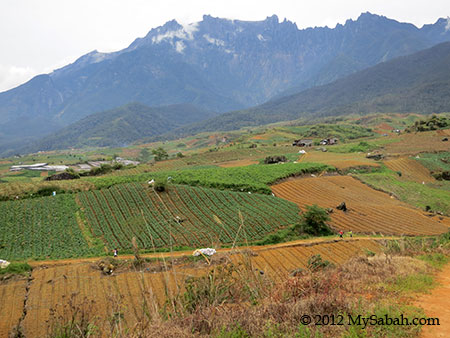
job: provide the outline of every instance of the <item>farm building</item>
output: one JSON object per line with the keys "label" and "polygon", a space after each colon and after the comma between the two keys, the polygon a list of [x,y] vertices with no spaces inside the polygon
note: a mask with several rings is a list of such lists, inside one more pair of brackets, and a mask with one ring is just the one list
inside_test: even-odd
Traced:
{"label": "farm building", "polygon": [[333,145],[338,143],[338,139],[336,138],[328,138],[321,140],[320,144],[323,145]]}
{"label": "farm building", "polygon": [[300,140],[294,140],[293,144],[292,144],[293,146],[306,147],[311,147],[313,143],[313,140],[309,139],[304,139]]}

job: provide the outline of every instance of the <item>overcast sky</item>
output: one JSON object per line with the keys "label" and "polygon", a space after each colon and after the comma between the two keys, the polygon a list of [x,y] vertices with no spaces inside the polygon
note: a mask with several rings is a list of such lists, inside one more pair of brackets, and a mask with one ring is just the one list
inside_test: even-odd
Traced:
{"label": "overcast sky", "polygon": [[124,0],[0,0],[0,92],[14,87],[41,73],[48,73],[55,69],[72,62],[80,56],[95,49],[105,53],[125,48],[136,38],[144,36],[152,28],[159,26],[172,19],[185,23],[201,21],[203,14],[241,20],[261,20],[276,13],[281,21],[285,18],[296,23],[299,28],[322,26],[334,27],[338,23],[344,24],[347,19],[355,19],[363,12],[367,11],[405,22],[410,22],[421,28],[422,24],[434,23],[440,17],[450,16],[450,0],[442,0],[274,0],[270,1],[262,0]]}

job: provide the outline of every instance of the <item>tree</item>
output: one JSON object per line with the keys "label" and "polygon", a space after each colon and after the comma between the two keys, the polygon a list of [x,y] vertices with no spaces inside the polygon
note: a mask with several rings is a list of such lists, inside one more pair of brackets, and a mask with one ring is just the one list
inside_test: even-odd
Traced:
{"label": "tree", "polygon": [[326,223],[330,218],[326,210],[316,205],[307,206],[307,211],[302,214],[302,218],[301,222],[299,226],[300,230],[305,233],[318,236],[319,235],[328,235],[333,233],[329,227]]}
{"label": "tree", "polygon": [[150,153],[148,149],[147,148],[143,148],[140,153],[139,156],[139,160],[142,162],[148,162],[150,158]]}
{"label": "tree", "polygon": [[161,147],[152,150],[152,153],[155,157],[155,161],[159,161],[163,160],[168,159],[169,156],[167,152]]}

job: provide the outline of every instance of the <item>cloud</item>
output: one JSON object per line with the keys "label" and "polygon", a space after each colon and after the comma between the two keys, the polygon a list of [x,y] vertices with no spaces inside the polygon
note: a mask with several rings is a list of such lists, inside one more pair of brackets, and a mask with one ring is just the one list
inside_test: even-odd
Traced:
{"label": "cloud", "polygon": [[159,43],[164,40],[171,40],[175,38],[186,40],[193,40],[194,38],[194,34],[198,29],[198,22],[196,23],[188,24],[184,24],[180,29],[173,31],[168,31],[163,34],[159,34],[159,35],[153,37],[152,40],[153,43]]}
{"label": "cloud", "polygon": [[33,69],[29,67],[20,67],[8,65],[0,65],[0,92],[6,91],[19,85],[29,80],[34,76],[38,73]]}
{"label": "cloud", "polygon": [[224,46],[225,44],[225,42],[223,40],[217,39],[211,37],[207,34],[204,34],[203,36],[205,40],[207,40],[209,43],[214,44],[218,46]]}
{"label": "cloud", "polygon": [[447,23],[445,29],[445,31],[449,31],[450,29],[450,17],[447,17]]}
{"label": "cloud", "polygon": [[185,48],[185,46],[183,42],[182,41],[178,41],[176,42],[176,46],[175,48],[178,53],[183,53],[183,51]]}

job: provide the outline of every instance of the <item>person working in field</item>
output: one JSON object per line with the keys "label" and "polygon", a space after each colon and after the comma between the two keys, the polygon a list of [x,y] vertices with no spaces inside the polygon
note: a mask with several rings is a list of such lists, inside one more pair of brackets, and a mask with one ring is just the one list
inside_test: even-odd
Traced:
{"label": "person working in field", "polygon": [[341,229],[339,232],[339,237],[342,238],[343,238],[343,235],[344,233]]}
{"label": "person working in field", "polygon": [[350,229],[348,232],[348,235],[351,237],[353,237],[353,233]]}
{"label": "person working in field", "polygon": [[113,255],[116,259],[118,256],[118,250],[116,247],[113,251]]}

